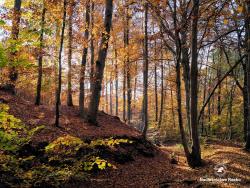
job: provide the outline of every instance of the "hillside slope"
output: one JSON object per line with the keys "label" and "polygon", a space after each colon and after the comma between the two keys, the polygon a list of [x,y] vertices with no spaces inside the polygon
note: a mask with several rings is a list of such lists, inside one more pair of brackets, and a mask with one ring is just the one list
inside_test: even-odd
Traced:
{"label": "hillside slope", "polygon": [[[134,144],[123,144],[112,149],[104,147],[100,147],[98,151],[101,157],[110,161],[116,168],[108,168],[102,171],[93,171],[90,175],[87,181],[72,185],[71,183],[60,186],[63,187],[89,187],[98,188],[113,187],[117,188],[136,187],[156,187],[212,187],[248,187],[250,184],[250,161],[249,154],[240,149],[238,145],[233,145],[229,143],[224,145],[220,142],[210,142],[203,157],[206,164],[203,168],[191,169],[187,166],[182,149],[179,145],[175,145],[164,147],[157,147],[142,138],[138,131],[121,122],[119,118],[108,115],[99,111],[98,120],[100,126],[97,127],[85,122],[80,118],[76,107],[71,107],[61,106],[61,128],[54,127],[54,111],[52,106],[36,106],[30,101],[25,100],[21,97],[11,95],[0,90],[0,102],[10,105],[10,113],[19,118],[28,126],[33,127],[43,125],[46,127],[33,136],[32,143],[36,145],[43,142],[50,143],[59,137],[68,135],[80,138],[88,142],[102,138],[120,138],[132,140]],[[234,177],[241,178],[241,182],[231,183],[210,183],[198,181],[202,177],[216,177],[214,171],[214,166],[222,162],[228,165],[228,177]]]}

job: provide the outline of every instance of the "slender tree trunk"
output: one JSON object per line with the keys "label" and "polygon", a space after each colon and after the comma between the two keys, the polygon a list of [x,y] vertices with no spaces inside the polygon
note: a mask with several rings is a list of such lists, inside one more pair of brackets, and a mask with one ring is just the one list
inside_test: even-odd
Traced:
{"label": "slender tree trunk", "polygon": [[133,109],[136,113],[136,105],[137,91],[137,81],[138,67],[138,62],[136,61],[135,67],[135,71],[134,86],[134,104]]}
{"label": "slender tree trunk", "polygon": [[246,64],[242,63],[245,65],[243,65],[244,75],[243,94],[243,98],[244,114],[244,140],[245,142],[247,138],[247,134],[248,120],[248,95],[247,80],[247,73],[248,75],[247,71]]}
{"label": "slender tree trunk", "polygon": [[[15,0],[14,3],[14,8],[12,22],[11,38],[13,41],[13,43],[11,47],[12,48],[14,49],[19,36],[19,29],[21,17],[21,6],[22,0]],[[13,90],[13,93],[15,93],[15,82],[17,81],[18,77],[18,73],[15,66],[15,61],[17,61],[17,50],[13,50],[10,54],[10,57],[11,67],[9,71],[9,83]]]}
{"label": "slender tree trunk", "polygon": [[[160,106],[160,112],[159,116],[158,127],[160,127],[162,123],[163,116],[164,100],[164,62],[165,61],[161,60],[161,91]],[[163,54],[161,50],[161,57],[163,60]]]}
{"label": "slender tree trunk", "polygon": [[[154,62],[154,88],[155,92],[154,90],[155,94],[155,121],[158,122],[158,90],[157,86],[158,82],[157,77],[157,63],[155,59]],[[156,48],[156,40],[155,42],[155,50],[154,54],[155,52],[154,56],[156,60],[157,55],[156,54],[157,49]]]}
{"label": "slender tree trunk", "polygon": [[123,65],[123,121],[126,122],[126,63],[124,60]]}
{"label": "slender tree trunk", "polygon": [[182,40],[182,52],[181,50],[182,56],[181,63],[183,67],[183,75],[185,86],[185,92],[186,106],[185,104],[186,110],[187,122],[187,126],[189,133],[189,138],[191,138],[191,128],[190,121],[191,123],[190,116],[191,118],[190,113],[190,66],[188,50],[187,43],[187,36],[186,31],[182,31],[184,32],[181,32]]}
{"label": "slender tree trunk", "polygon": [[104,25],[106,30],[102,33],[102,37],[99,50],[98,59],[96,62],[95,80],[95,84],[93,86],[90,99],[88,111],[88,118],[87,116],[88,121],[92,123],[97,124],[96,117],[97,119],[97,114],[99,105],[101,88],[103,79],[103,74],[105,66],[105,62],[107,54],[108,48],[108,44],[110,36],[110,31],[112,22],[113,4],[113,0],[106,0],[105,2],[106,6],[105,17]]}
{"label": "slender tree trunk", "polygon": [[[182,109],[182,105],[181,88],[181,76],[180,65],[180,61],[178,56],[180,56],[178,52],[177,54],[176,63],[176,88],[177,92],[176,96],[177,102],[178,120],[179,127],[182,141],[182,143],[184,150],[186,158],[187,158],[188,164],[190,164],[190,153],[188,147],[187,139],[186,138],[185,131],[183,125]],[[171,92],[172,94],[172,91]]]}
{"label": "slender tree trunk", "polygon": [[68,23],[69,27],[68,36],[68,84],[67,101],[67,105],[69,106],[73,106],[72,93],[72,71],[71,67],[72,57],[72,48],[73,32],[72,24],[73,18],[74,4],[75,3],[71,1],[69,7],[69,18]]}
{"label": "slender tree trunk", "polygon": [[[205,103],[207,91],[207,81],[208,73],[208,69],[206,66],[205,75],[205,81],[204,86],[203,90],[204,88],[203,95],[203,105]],[[204,123],[205,125],[204,118],[204,114],[203,113],[202,118],[201,127],[202,125],[201,131],[201,135],[204,135],[205,127]]]}
{"label": "slender tree trunk", "polygon": [[130,124],[131,118],[131,102],[132,96],[131,79],[131,68],[129,54],[129,21],[129,6],[126,0],[126,15],[125,32],[124,40],[126,52],[126,68],[127,86],[127,123]]}
{"label": "slender tree trunk", "polygon": [[59,58],[59,67],[58,82],[58,86],[56,94],[56,111],[55,126],[58,127],[59,127],[59,118],[60,114],[59,107],[61,100],[61,91],[62,75],[62,55],[64,39],[65,26],[66,22],[66,16],[67,0],[64,0],[63,7],[63,18],[62,27],[60,43]]}
{"label": "slender tree trunk", "polygon": [[43,3],[43,7],[41,21],[41,30],[40,37],[39,42],[40,40],[40,45],[38,61],[38,78],[37,82],[36,97],[35,105],[40,105],[41,96],[42,80],[42,70],[43,54],[43,38],[44,32],[45,18],[46,10],[44,2]]}
{"label": "slender tree trunk", "polygon": [[149,65],[148,56],[148,4],[146,1],[144,9],[145,8],[144,33],[144,55],[143,72],[143,126],[143,137],[146,138],[146,136],[148,128],[148,63]]}
{"label": "slender tree trunk", "polygon": [[85,104],[84,106],[85,96],[85,82],[84,84],[85,78],[85,71],[87,62],[88,46],[89,32],[90,14],[90,0],[88,0],[86,3],[86,17],[85,19],[86,23],[84,36],[85,42],[83,50],[82,60],[81,64],[80,79],[80,86],[79,101],[79,105],[80,115],[83,119],[84,117],[84,110]]}
{"label": "slender tree trunk", "polygon": [[106,113],[108,113],[109,109],[109,105],[108,94],[108,79],[107,72],[106,70],[105,79],[105,107],[106,111],[105,109]]}
{"label": "slender tree trunk", "polygon": [[[217,104],[217,113],[219,117],[221,114],[221,84],[219,84],[218,89]],[[222,51],[220,48],[220,53],[219,58],[220,60],[217,67],[217,76],[218,82],[221,78],[221,66],[222,60],[221,62],[222,58]]]}
{"label": "slender tree trunk", "polygon": [[[110,91],[110,115],[113,115],[113,79],[112,81],[113,77],[112,70],[110,74],[110,79],[109,83],[110,83],[109,87]],[[112,63],[112,68],[113,66],[113,61]]]}
{"label": "slender tree trunk", "polygon": [[191,119],[192,139],[192,151],[191,155],[192,159],[191,164],[190,164],[192,167],[201,166],[201,154],[199,138],[198,125],[198,73],[198,55],[197,44],[198,26],[199,6],[200,3],[199,0],[193,0],[193,11],[192,28],[192,32],[191,53],[192,58],[191,63],[191,92]]}
{"label": "slender tree trunk", "polygon": [[95,59],[94,61],[95,56],[94,41],[94,35],[93,31],[94,27],[94,12],[95,8],[94,10],[95,5],[93,1],[92,0],[91,9],[91,25],[90,30],[91,28],[90,37],[90,55],[91,53],[90,62],[90,80],[91,88],[92,88],[94,81],[93,82],[94,76],[94,63]]}
{"label": "slender tree trunk", "polygon": [[117,49],[115,49],[115,93],[116,97],[115,95],[116,101],[116,106],[115,104],[116,108],[115,107],[116,111],[116,116],[118,116],[119,110],[118,112],[119,107],[118,104],[119,106],[118,101],[119,97],[118,96],[119,80],[118,79],[118,69],[117,54]]}
{"label": "slender tree trunk", "polygon": [[233,129],[232,131],[233,123],[233,119],[232,121],[233,117],[233,106],[234,94],[236,85],[233,85],[230,91],[229,108],[228,106],[229,116],[229,125],[228,123],[229,127],[228,125],[229,131],[229,140],[232,140],[233,138]]}
{"label": "slender tree trunk", "polygon": [[[246,7],[245,25],[246,27],[246,39],[247,57],[247,65],[246,63],[247,71],[247,80],[248,98],[248,112],[250,112],[250,1],[248,0],[247,0]],[[245,148],[246,150],[250,150],[250,113],[248,113],[248,122],[247,126],[246,143]]]}

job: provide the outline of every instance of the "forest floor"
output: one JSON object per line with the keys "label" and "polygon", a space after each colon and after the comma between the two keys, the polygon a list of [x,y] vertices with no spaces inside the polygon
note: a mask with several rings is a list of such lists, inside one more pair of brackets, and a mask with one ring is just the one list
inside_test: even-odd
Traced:
{"label": "forest floor", "polygon": [[[182,148],[180,144],[175,143],[164,146],[157,147],[152,145],[154,151],[154,155],[144,155],[138,154],[131,160],[122,164],[115,163],[116,168],[104,170],[90,175],[90,181],[79,187],[85,187],[102,188],[108,187],[123,188],[127,187],[131,188],[136,187],[148,188],[179,187],[250,187],[250,155],[242,149],[242,145],[224,141],[208,140],[202,149],[202,155],[205,165],[202,167],[194,169],[189,168],[186,162]],[[44,105],[36,106],[30,101],[26,100],[21,97],[16,97],[0,91],[0,99],[10,106],[10,113],[19,118],[27,125],[34,127],[45,124],[45,128],[34,136],[33,143],[46,142],[50,142],[61,136],[70,135],[84,139],[95,139],[112,137],[139,138],[141,137],[139,132],[133,128],[121,122],[119,118],[108,115],[103,112],[99,112],[98,119],[99,127],[94,126],[86,122],[80,118],[76,107],[71,107],[61,106],[60,128],[54,127],[54,107],[49,107]],[[224,164],[227,168],[226,173],[221,179],[222,182],[205,182],[204,179],[209,178],[220,178],[215,173],[215,165]],[[239,182],[232,182],[236,177]],[[177,164],[172,164],[175,158]]]}

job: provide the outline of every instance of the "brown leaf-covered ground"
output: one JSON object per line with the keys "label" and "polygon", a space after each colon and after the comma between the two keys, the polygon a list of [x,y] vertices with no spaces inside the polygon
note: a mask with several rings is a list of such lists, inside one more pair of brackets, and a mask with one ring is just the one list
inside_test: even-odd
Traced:
{"label": "brown leaf-covered ground", "polygon": [[[104,188],[107,187],[121,188],[130,187],[128,188],[138,187],[144,188],[173,187],[250,187],[250,154],[241,149],[241,145],[235,144],[228,142],[221,142],[210,141],[202,151],[203,158],[205,162],[205,166],[200,168],[194,169],[189,168],[187,164],[180,144],[173,144],[168,146],[164,146],[156,148],[157,152],[155,157],[147,157],[140,155],[136,156],[134,161],[123,164],[115,164],[116,169],[102,171],[97,174],[93,174],[90,178],[90,182],[81,186],[82,187]],[[61,106],[61,128],[54,127],[54,108],[43,105],[39,106],[35,106],[32,102],[26,100],[21,97],[15,97],[0,91],[0,98],[7,102],[10,107],[10,113],[23,120],[29,126],[45,125],[45,129],[38,133],[33,140],[34,143],[45,141],[50,142],[60,136],[69,134],[84,139],[92,139],[115,136],[140,137],[140,133],[136,130],[121,122],[119,118],[110,116],[102,112],[99,113],[98,118],[99,127],[97,127],[85,122],[79,117],[77,107]],[[200,178],[218,178],[215,174],[214,166],[221,163],[225,164],[227,168],[226,174],[221,178],[237,178],[242,180],[237,183],[212,183],[200,182]],[[171,158],[175,158],[179,164],[171,164]]]}

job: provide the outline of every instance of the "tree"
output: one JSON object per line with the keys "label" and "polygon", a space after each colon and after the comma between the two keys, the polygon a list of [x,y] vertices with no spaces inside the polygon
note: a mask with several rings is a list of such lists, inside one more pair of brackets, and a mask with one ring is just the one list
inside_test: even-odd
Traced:
{"label": "tree", "polygon": [[43,6],[41,20],[41,25],[40,40],[39,38],[40,44],[39,49],[38,66],[38,78],[37,82],[36,97],[35,105],[40,105],[41,95],[42,79],[43,65],[43,48],[44,44],[43,40],[44,36],[45,18],[46,10],[45,6],[45,2],[43,0]]}
{"label": "tree", "polygon": [[14,8],[12,20],[12,26],[11,35],[12,43],[10,57],[11,66],[9,72],[9,82],[11,89],[12,87],[13,92],[15,92],[15,82],[17,81],[18,77],[18,73],[15,67],[15,61],[17,61],[17,52],[16,45],[19,35],[19,31],[21,15],[21,6],[22,0],[15,0],[14,3]]}
{"label": "tree", "polygon": [[87,118],[88,121],[94,124],[97,124],[97,116],[100,99],[100,94],[102,87],[103,76],[105,65],[105,61],[107,56],[109,37],[110,39],[110,33],[112,21],[113,7],[113,0],[105,0],[105,7],[106,5],[104,24],[105,31],[103,31],[101,41],[99,48],[98,58],[96,62],[96,69],[94,77],[95,83],[91,89],[91,93],[89,105],[88,107]]}
{"label": "tree", "polygon": [[198,56],[197,43],[198,27],[199,7],[200,1],[198,0],[193,0],[193,5],[192,26],[192,33],[191,54],[192,57],[191,62],[191,112],[191,119],[192,139],[193,143],[192,144],[192,149],[191,158],[192,156],[191,166],[201,166],[201,155],[199,138],[198,125]]}
{"label": "tree", "polygon": [[[246,36],[246,45],[247,59],[246,63],[247,73],[247,79],[248,103],[248,112],[250,112],[250,1],[248,0],[246,2],[246,13],[245,18]],[[245,148],[246,150],[250,150],[250,113],[248,113],[248,124],[246,138],[246,143]]]}
{"label": "tree", "polygon": [[69,4],[69,12],[68,29],[68,83],[67,100],[67,105],[69,106],[73,106],[72,91],[72,58],[72,50],[73,32],[73,17],[75,2],[72,0],[71,0]]}
{"label": "tree", "polygon": [[83,117],[84,117],[84,108],[85,88],[84,79],[85,81],[85,71],[87,62],[88,46],[89,33],[90,17],[90,0],[88,0],[86,3],[86,14],[85,21],[86,23],[84,37],[85,41],[83,51],[81,64],[80,79],[80,85],[79,102],[80,116]]}
{"label": "tree", "polygon": [[146,2],[144,6],[145,10],[144,15],[144,52],[143,57],[144,55],[143,72],[143,109],[142,113],[143,121],[142,119],[143,125],[143,137],[146,137],[147,132],[148,128],[148,63],[149,65],[148,56],[148,3]]}
{"label": "tree", "polygon": [[61,32],[60,45],[59,56],[58,58],[59,62],[58,85],[56,95],[56,111],[55,126],[58,127],[59,127],[59,123],[60,111],[59,107],[61,102],[61,95],[62,77],[62,55],[64,39],[65,26],[66,22],[66,18],[67,10],[66,12],[67,6],[67,0],[64,0],[63,5],[63,11],[62,28]]}

